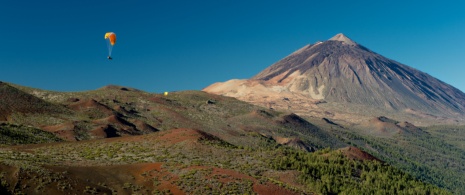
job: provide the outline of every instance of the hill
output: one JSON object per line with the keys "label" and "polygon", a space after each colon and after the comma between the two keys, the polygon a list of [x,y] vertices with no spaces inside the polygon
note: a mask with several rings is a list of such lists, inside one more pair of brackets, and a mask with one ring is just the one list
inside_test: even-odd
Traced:
{"label": "hill", "polygon": [[32,115],[36,114],[41,116],[46,115],[52,117],[55,115],[64,114],[68,114],[69,112],[66,108],[50,103],[16,88],[11,86],[6,83],[0,81],[0,121],[5,121],[14,120],[15,115],[19,115],[26,114]]}
{"label": "hill", "polygon": [[[166,189],[175,194],[213,192],[229,190],[233,193],[267,193],[266,189],[286,193],[326,193],[359,192],[372,193],[393,190],[406,193],[406,189],[415,189],[419,192],[444,192],[424,181],[449,189],[454,189],[460,182],[453,182],[452,186],[442,185],[445,179],[435,180],[444,176],[421,177],[432,168],[424,165],[424,172],[419,172],[410,166],[398,162],[389,147],[378,143],[392,144],[388,142],[369,142],[374,139],[355,127],[329,118],[303,117],[286,110],[271,109],[253,105],[233,98],[196,91],[173,92],[168,95],[154,94],[126,87],[110,86],[91,91],[77,92],[56,92],[6,84],[10,87],[35,97],[47,105],[44,112],[13,114],[11,119],[3,122],[9,130],[19,131],[21,142],[10,133],[0,135],[1,140],[12,140],[3,144],[13,145],[0,147],[1,158],[3,189],[9,192],[42,193],[60,194],[70,191],[80,191],[88,193],[107,193],[114,192],[120,194],[146,192],[163,193]],[[352,153],[324,148],[344,148],[350,145],[356,145],[381,160],[375,162],[353,157],[369,156],[357,149],[351,149]],[[363,181],[373,178],[375,174],[385,174],[385,180],[377,180],[365,185]],[[411,129],[410,125],[382,119],[403,128]],[[400,187],[393,188],[376,184],[380,182]],[[35,120],[41,117],[46,118],[52,116],[56,120]],[[382,162],[388,162],[400,167],[402,171]],[[47,107],[63,109],[67,112],[57,112]],[[461,176],[456,175],[447,179],[458,181]],[[401,134],[410,138],[414,133]],[[457,158],[448,158],[452,162],[456,162]],[[395,181],[411,181],[406,184]],[[36,145],[23,145],[26,143],[36,143]],[[420,163],[422,159],[411,159]],[[341,174],[334,180],[335,173]],[[352,170],[352,176],[345,174]],[[57,141],[61,143],[46,143]]]}
{"label": "hill", "polygon": [[71,92],[67,93],[47,91],[19,86],[15,86],[26,93],[35,94],[52,107],[60,106],[69,110],[73,115],[62,115],[61,120],[54,123],[35,124],[35,118],[29,114],[21,115],[21,120],[11,120],[12,123],[18,122],[22,124],[28,124],[40,129],[55,133],[59,137],[66,140],[83,140],[110,137],[147,134],[152,132],[177,128],[186,128],[201,129],[234,144],[252,147],[256,146],[254,139],[249,138],[248,134],[259,134],[270,137],[277,136],[288,138],[299,137],[307,147],[319,148],[345,146],[346,144],[338,140],[330,139],[328,132],[313,125],[296,115],[288,112],[279,112],[252,105],[232,98],[195,91],[172,92],[167,96],[160,94],[153,94],[130,88],[111,85],[94,91],[80,92]]}
{"label": "hill", "polygon": [[1,181],[0,191],[11,193],[42,194],[84,193],[95,194],[138,194],[214,194],[218,193],[239,194],[308,194],[321,193],[325,194],[342,193],[392,193],[447,194],[447,192],[431,185],[425,184],[390,166],[377,161],[351,160],[339,154],[324,150],[314,153],[310,153],[282,146],[264,137],[259,137],[255,140],[269,145],[254,149],[238,147],[223,141],[219,138],[203,131],[190,129],[174,129],[145,135],[74,142],[28,145],[1,148],[0,153]]}

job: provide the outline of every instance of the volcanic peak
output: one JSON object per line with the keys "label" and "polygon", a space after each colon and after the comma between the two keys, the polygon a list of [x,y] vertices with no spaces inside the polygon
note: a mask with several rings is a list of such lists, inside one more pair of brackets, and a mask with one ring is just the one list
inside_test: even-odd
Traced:
{"label": "volcanic peak", "polygon": [[348,45],[352,45],[353,46],[357,45],[357,43],[353,41],[349,38],[343,34],[342,33],[338,33],[340,34],[337,34],[328,40],[336,41],[340,41]]}
{"label": "volcanic peak", "polygon": [[[395,112],[403,114],[409,110],[415,110],[419,113],[430,115],[463,120],[465,112],[465,93],[431,76],[413,68],[382,56],[358,44],[342,34],[338,34],[327,41],[311,45],[307,45],[265,69],[253,77],[248,82],[251,89],[244,90],[244,81],[234,89],[230,82],[226,85],[217,84],[203,90],[212,92],[220,88],[222,92],[226,87],[231,92],[229,96],[244,98],[246,101],[259,90],[268,91],[263,93],[263,97],[279,96],[280,93],[285,92],[313,100],[323,100],[333,107],[343,104],[359,107],[364,106],[390,112]],[[238,93],[238,90],[253,92],[249,94]],[[269,102],[264,97],[263,100],[258,99],[254,102]],[[358,112],[363,115],[368,114],[364,111]],[[283,103],[283,108],[291,108]],[[339,111],[346,112],[344,107]]]}

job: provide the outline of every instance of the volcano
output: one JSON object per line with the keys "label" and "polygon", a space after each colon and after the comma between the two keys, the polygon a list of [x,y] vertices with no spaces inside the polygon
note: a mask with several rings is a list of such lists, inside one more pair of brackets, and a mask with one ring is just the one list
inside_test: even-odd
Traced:
{"label": "volcano", "polygon": [[327,41],[306,45],[247,80],[232,80],[222,83],[216,83],[203,90],[208,92],[236,97],[243,100],[252,100],[257,101],[258,97],[272,97],[277,94],[284,94],[278,98],[299,97],[300,101],[307,99],[311,108],[312,102],[336,103],[344,105],[362,106],[382,110],[438,116],[460,118],[465,114],[465,94],[459,90],[421,71],[382,56],[355,42],[343,34],[338,34]]}

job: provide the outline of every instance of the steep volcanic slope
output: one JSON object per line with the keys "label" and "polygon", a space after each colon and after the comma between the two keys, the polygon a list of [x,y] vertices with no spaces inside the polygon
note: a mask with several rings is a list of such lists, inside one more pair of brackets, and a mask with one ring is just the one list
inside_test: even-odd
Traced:
{"label": "steep volcanic slope", "polygon": [[[245,86],[252,86],[253,81],[277,93],[286,93],[303,95],[310,99],[323,100],[329,103],[334,102],[374,107],[385,110],[419,112],[442,116],[459,116],[465,114],[465,93],[425,73],[377,54],[351,40],[342,34],[338,34],[326,42],[318,42],[312,45],[307,45],[267,68],[245,83],[241,83],[237,86],[230,82],[223,84],[217,84],[207,87],[204,91],[235,96],[231,91],[244,91]],[[227,83],[230,90],[226,90]]]}
{"label": "steep volcanic slope", "polygon": [[6,83],[0,82],[0,121],[7,121],[10,119],[12,114],[34,114],[51,115],[55,115],[65,113],[70,113],[67,109],[58,105],[52,104],[16,88],[11,86]]}

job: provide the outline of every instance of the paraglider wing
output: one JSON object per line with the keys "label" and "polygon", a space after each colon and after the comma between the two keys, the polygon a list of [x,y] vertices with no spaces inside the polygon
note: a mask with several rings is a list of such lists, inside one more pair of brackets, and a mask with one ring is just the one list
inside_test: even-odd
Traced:
{"label": "paraglider wing", "polygon": [[109,39],[110,44],[113,46],[116,42],[116,34],[112,32],[107,32],[105,35],[105,39]]}
{"label": "paraglider wing", "polygon": [[104,37],[107,43],[109,55],[108,57],[110,60],[111,56],[111,54],[114,44],[115,46],[116,40],[116,34],[112,32],[107,32]]}

